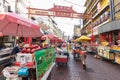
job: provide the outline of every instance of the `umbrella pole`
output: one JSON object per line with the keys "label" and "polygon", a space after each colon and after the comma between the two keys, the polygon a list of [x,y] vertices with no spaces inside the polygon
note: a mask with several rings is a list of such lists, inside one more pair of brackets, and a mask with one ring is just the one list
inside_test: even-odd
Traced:
{"label": "umbrella pole", "polygon": [[14,48],[16,46],[17,42],[17,37],[15,35],[14,44]]}

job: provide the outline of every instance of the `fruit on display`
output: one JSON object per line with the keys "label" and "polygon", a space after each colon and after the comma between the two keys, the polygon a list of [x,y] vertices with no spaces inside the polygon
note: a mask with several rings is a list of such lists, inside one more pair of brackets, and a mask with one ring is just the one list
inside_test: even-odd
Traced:
{"label": "fruit on display", "polygon": [[29,47],[26,52],[29,53],[31,52],[31,49]]}
{"label": "fruit on display", "polygon": [[40,50],[40,46],[37,46],[36,50]]}
{"label": "fruit on display", "polygon": [[37,45],[30,45],[32,46],[23,48],[21,52],[24,53],[31,53],[31,54],[35,52],[36,51],[41,49],[41,47]]}
{"label": "fruit on display", "polygon": [[25,48],[23,48],[21,52],[24,53],[26,53],[27,49]]}
{"label": "fruit on display", "polygon": [[33,53],[37,50],[33,49],[32,48],[31,53]]}

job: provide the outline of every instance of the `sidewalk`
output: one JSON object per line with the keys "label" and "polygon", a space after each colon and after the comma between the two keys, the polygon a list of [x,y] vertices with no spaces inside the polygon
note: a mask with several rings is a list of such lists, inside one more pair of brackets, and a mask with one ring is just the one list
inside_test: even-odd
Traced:
{"label": "sidewalk", "polygon": [[88,79],[81,79],[81,78],[86,76],[86,71],[84,70],[83,69],[82,65],[80,60],[74,60],[72,54],[70,54],[70,57],[67,67],[64,65],[59,66],[56,64],[53,69],[48,79],[49,80],[90,80]]}

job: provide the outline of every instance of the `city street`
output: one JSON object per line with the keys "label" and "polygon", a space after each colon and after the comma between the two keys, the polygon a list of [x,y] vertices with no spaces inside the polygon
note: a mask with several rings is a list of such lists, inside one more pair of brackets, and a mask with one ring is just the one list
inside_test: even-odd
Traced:
{"label": "city street", "polygon": [[63,66],[58,66],[56,64],[52,71],[50,76],[49,76],[48,80],[120,80],[120,79],[119,75],[120,77],[119,71],[120,73],[120,66],[116,64],[112,63],[108,61],[104,61],[94,58],[93,55],[89,54],[88,53],[87,60],[87,69],[86,71],[84,70],[83,69],[80,61],[78,60],[74,60],[71,54],[70,59],[70,61],[69,59],[68,65],[67,67]]}
{"label": "city street", "polygon": [[120,80],[120,0],[42,0],[0,0],[0,80]]}

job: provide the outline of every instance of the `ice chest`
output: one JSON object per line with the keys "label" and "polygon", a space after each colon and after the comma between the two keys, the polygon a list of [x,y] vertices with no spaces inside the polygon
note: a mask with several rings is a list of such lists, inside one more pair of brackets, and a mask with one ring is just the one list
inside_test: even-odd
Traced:
{"label": "ice chest", "polygon": [[29,72],[28,68],[20,68],[18,71],[18,76],[28,76]]}

